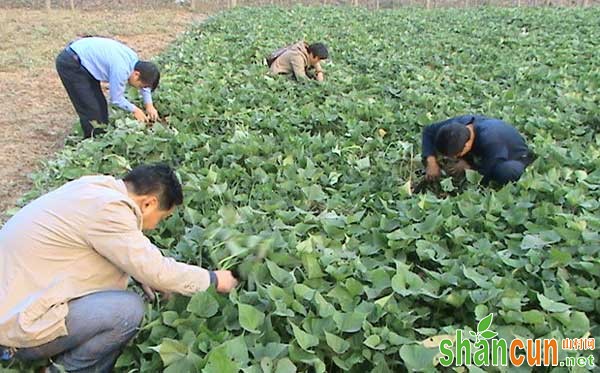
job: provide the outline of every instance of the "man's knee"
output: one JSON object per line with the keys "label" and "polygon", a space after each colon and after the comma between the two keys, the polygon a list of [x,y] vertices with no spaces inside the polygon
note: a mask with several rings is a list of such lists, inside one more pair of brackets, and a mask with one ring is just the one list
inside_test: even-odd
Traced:
{"label": "man's knee", "polygon": [[121,318],[123,322],[122,324],[123,332],[127,332],[131,329],[137,330],[143,319],[145,312],[145,307],[143,299],[137,294],[132,292],[124,292],[121,296],[122,312],[120,312]]}
{"label": "man's knee", "polygon": [[493,176],[493,180],[501,184],[505,184],[513,181],[517,181],[522,175],[525,169],[525,165],[519,161],[510,160],[499,164],[494,168]]}
{"label": "man's knee", "polygon": [[103,311],[97,314],[97,328],[99,332],[108,331],[112,336],[112,340],[119,343],[125,343],[135,335],[143,319],[145,309],[143,300],[139,295],[133,292],[125,291],[110,291],[95,294],[95,298],[91,304],[86,305],[87,309],[91,306],[102,307],[106,307]]}

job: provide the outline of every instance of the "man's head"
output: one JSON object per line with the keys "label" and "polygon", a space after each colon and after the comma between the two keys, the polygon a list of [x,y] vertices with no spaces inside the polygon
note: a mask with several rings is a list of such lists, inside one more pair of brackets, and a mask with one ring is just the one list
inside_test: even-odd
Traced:
{"label": "man's head", "polygon": [[310,61],[308,62],[312,65],[313,65],[321,61],[322,60],[328,59],[329,56],[327,46],[322,43],[318,42],[316,43],[311,44],[308,46],[308,50]]}
{"label": "man's head", "polygon": [[435,138],[435,147],[437,152],[447,157],[456,158],[466,155],[471,149],[473,145],[474,135],[473,129],[471,124],[466,126],[460,123],[450,123],[443,126],[439,129]]}
{"label": "man's head", "polygon": [[176,206],[182,204],[183,198],[182,187],[174,172],[169,166],[162,164],[155,165],[142,165],[135,168],[128,173],[123,179],[126,184],[130,198],[134,200],[142,212],[144,230],[154,229],[161,220],[169,216],[174,210]]}
{"label": "man's head", "polygon": [[134,70],[130,76],[128,80],[129,84],[137,88],[150,88],[153,92],[157,87],[160,80],[160,72],[158,68],[154,63],[147,61],[138,61],[134,67]]}

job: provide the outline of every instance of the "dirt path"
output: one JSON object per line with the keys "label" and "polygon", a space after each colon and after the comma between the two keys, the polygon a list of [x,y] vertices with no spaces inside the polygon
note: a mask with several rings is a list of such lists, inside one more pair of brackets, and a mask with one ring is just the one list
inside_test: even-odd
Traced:
{"label": "dirt path", "polygon": [[54,69],[54,58],[67,42],[80,35],[91,34],[116,37],[137,51],[142,58],[148,58],[157,54],[191,23],[201,21],[205,16],[174,9],[165,9],[136,11],[135,16],[123,11],[76,11],[56,10],[49,12],[18,9],[0,9],[0,119],[0,224],[7,219],[6,211],[14,207],[19,197],[32,187],[28,175],[43,166],[42,161],[49,158],[64,146],[64,141],[77,119],[75,112]]}

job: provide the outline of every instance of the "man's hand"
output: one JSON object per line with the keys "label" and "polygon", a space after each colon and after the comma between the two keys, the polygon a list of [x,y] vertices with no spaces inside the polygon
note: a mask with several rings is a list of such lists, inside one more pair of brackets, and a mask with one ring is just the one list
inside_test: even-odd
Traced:
{"label": "man's hand", "polygon": [[141,122],[147,122],[148,119],[144,112],[139,108],[137,106],[134,110],[133,114],[136,120],[140,121]]}
{"label": "man's hand", "polygon": [[[141,286],[144,292],[150,301],[154,301],[156,298],[155,291],[149,286],[145,284],[141,284]],[[163,295],[163,299],[168,300],[172,297],[172,293],[168,292],[163,292],[162,295]]]}
{"label": "man's hand", "polygon": [[319,81],[324,81],[324,75],[323,71],[317,71],[316,76],[316,80]]}
{"label": "man's hand", "polygon": [[159,118],[158,112],[152,103],[146,105],[146,109],[147,117],[150,121],[157,121]]}
{"label": "man's hand", "polygon": [[221,293],[227,293],[237,286],[238,281],[233,275],[231,271],[227,270],[214,271],[217,278],[217,286],[216,290]]}
{"label": "man's hand", "polygon": [[435,156],[430,156],[427,158],[426,175],[426,180],[430,181],[434,181],[439,179],[441,175],[441,171],[436,159]]}
{"label": "man's hand", "polygon": [[465,170],[470,169],[471,169],[471,167],[469,163],[463,159],[459,159],[456,163],[448,168],[449,173],[454,176],[459,176],[465,173]]}

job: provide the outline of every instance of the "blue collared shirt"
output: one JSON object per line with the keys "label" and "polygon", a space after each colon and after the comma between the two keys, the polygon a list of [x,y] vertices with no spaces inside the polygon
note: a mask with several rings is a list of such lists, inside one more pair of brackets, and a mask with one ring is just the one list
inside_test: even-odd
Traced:
{"label": "blue collared shirt", "polygon": [[[73,51],[77,54],[83,67],[98,81],[104,81],[109,83],[110,103],[128,111],[133,112],[136,107],[124,97],[125,90],[130,76],[133,73],[135,64],[139,61],[137,54],[130,48],[119,42],[111,39],[98,37],[86,37],[73,42],[70,46]],[[152,103],[151,89],[147,88],[141,88],[140,92],[143,98],[144,103],[148,104]]]}
{"label": "blue collared shirt", "polygon": [[432,124],[424,128],[422,135],[422,157],[425,158],[436,153],[434,143],[436,135],[440,128],[449,123],[460,123],[466,125],[473,122],[475,137],[473,146],[468,154],[475,162],[476,169],[484,176],[489,177],[497,164],[504,161],[521,159],[529,154],[529,150],[523,138],[519,133],[516,128],[508,124],[501,120],[478,115],[464,115],[449,119],[445,121]]}

